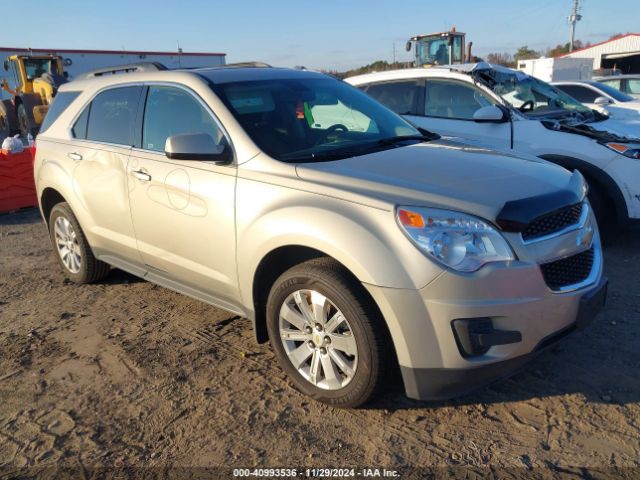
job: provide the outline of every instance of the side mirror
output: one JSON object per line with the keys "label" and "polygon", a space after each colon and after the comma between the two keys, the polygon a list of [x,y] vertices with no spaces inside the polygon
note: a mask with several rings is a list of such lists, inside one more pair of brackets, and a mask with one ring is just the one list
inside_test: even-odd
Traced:
{"label": "side mirror", "polygon": [[604,106],[613,103],[611,99],[608,98],[603,96],[599,96],[594,100],[594,104],[595,104],[599,106]]}
{"label": "side mirror", "polygon": [[166,139],[165,146],[165,154],[168,158],[176,160],[189,160],[212,161],[222,164],[226,164],[232,161],[232,153],[230,148],[225,144],[216,144],[211,135],[203,133],[194,133],[192,134],[180,134],[171,136]]}
{"label": "side mirror", "polygon": [[411,51],[412,46],[412,42],[411,41],[407,41],[405,46],[405,50],[408,52]]}
{"label": "side mirror", "polygon": [[507,117],[505,113],[502,109],[495,105],[490,106],[482,107],[475,112],[473,116],[473,121],[481,123],[501,123],[507,121]]}

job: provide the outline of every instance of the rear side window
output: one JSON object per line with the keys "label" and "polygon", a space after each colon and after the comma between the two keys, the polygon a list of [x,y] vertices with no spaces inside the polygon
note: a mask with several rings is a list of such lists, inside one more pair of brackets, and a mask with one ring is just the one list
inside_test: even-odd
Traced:
{"label": "rear side window", "polygon": [[633,94],[640,94],[640,79],[628,79],[627,82],[627,92]]}
{"label": "rear side window", "polygon": [[61,92],[56,95],[47,113],[44,118],[39,132],[43,132],[51,126],[54,122],[66,109],[79,95],[81,93],[76,91],[77,92]]}
{"label": "rear side window", "polygon": [[[131,86],[110,89],[97,95],[91,103],[88,118],[86,133],[86,139],[89,140],[129,146],[133,145],[133,133],[139,100],[143,87]],[[82,126],[78,125],[78,133],[81,133]]]}
{"label": "rear side window", "polygon": [[400,82],[392,82],[369,85],[365,90],[366,93],[395,112],[402,115],[411,114],[417,114],[417,110],[419,91],[419,87],[415,81],[402,81]]}
{"label": "rear side window", "polygon": [[87,128],[90,109],[91,105],[88,105],[84,110],[80,116],[76,121],[72,129],[72,133],[74,138],[82,139],[86,139]]}
{"label": "rear side window", "polygon": [[557,89],[558,88],[572,97],[576,100],[582,103],[594,103],[596,98],[601,95],[594,90],[586,87],[575,85],[556,85]]}
{"label": "rear side window", "polygon": [[601,84],[602,83],[608,85],[619,90],[620,90],[621,84],[621,80],[619,79],[616,79],[612,80],[599,80]]}

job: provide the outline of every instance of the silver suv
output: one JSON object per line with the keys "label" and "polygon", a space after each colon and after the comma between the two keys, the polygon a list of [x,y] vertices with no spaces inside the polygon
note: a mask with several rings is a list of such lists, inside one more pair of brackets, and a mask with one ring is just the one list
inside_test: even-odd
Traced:
{"label": "silver suv", "polygon": [[133,73],[72,82],[61,87],[38,136],[35,172],[40,207],[61,265],[70,279],[79,283],[98,281],[113,266],[252,320],[257,342],[270,342],[281,365],[297,388],[317,400],[343,407],[360,405],[385,383],[385,376],[400,371],[408,397],[420,399],[440,399],[458,395],[508,375],[553,342],[588,322],[604,304],[606,289],[599,236],[581,176],[541,160],[526,159],[441,139],[412,125],[352,86],[319,73],[273,68],[246,67]]}

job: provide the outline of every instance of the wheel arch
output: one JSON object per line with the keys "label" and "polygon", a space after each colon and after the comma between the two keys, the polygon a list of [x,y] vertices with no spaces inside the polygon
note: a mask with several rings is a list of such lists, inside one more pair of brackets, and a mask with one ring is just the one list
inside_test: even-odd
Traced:
{"label": "wheel arch", "polygon": [[613,178],[600,168],[588,162],[572,157],[561,155],[549,154],[539,155],[539,158],[546,160],[572,171],[578,169],[590,185],[595,183],[608,197],[615,210],[618,223],[623,222],[628,218],[628,208],[622,192]]}
{"label": "wheel arch", "polygon": [[50,187],[46,187],[43,191],[40,197],[40,206],[42,214],[46,224],[49,225],[49,220],[52,209],[58,204],[61,203],[66,202],[66,200],[60,192],[54,188]]}
{"label": "wheel arch", "polygon": [[253,323],[255,338],[258,343],[266,343],[269,339],[267,328],[266,308],[268,296],[273,285],[277,278],[290,268],[306,261],[318,258],[324,258],[329,259],[339,265],[350,278],[351,282],[358,290],[358,294],[364,298],[378,314],[384,326],[384,333],[390,344],[389,358],[393,359],[395,366],[399,367],[399,361],[396,350],[393,336],[380,307],[368,290],[364,287],[353,272],[338,260],[322,251],[311,247],[300,245],[285,245],[275,248],[263,257],[256,270],[254,277],[252,289],[252,295],[254,311]]}

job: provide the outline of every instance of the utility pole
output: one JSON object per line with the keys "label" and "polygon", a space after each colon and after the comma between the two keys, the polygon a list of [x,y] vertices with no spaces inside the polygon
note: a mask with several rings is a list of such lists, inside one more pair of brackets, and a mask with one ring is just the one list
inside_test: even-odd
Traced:
{"label": "utility pole", "polygon": [[569,52],[572,52],[574,48],[575,33],[575,29],[576,23],[582,19],[582,15],[579,14],[579,0],[573,0],[573,7],[572,14],[568,17],[568,21],[570,25],[570,35]]}

